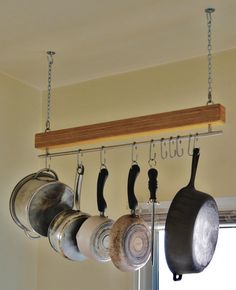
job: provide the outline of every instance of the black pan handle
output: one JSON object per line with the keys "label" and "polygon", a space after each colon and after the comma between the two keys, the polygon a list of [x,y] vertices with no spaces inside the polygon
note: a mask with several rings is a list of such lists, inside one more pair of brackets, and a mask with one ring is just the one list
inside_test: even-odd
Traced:
{"label": "black pan handle", "polygon": [[99,211],[101,215],[104,215],[104,212],[107,207],[107,205],[103,195],[104,187],[106,181],[108,176],[108,170],[105,168],[101,168],[101,169],[98,176],[97,185],[97,206]]}
{"label": "black pan handle", "polygon": [[157,184],[157,179],[158,173],[157,169],[153,168],[150,168],[148,172],[149,181],[148,184],[149,189],[150,193],[150,201],[155,202],[156,202],[156,198]]}
{"label": "black pan handle", "polygon": [[135,209],[137,208],[138,204],[138,202],[135,195],[134,191],[134,187],[136,179],[140,171],[140,167],[136,164],[133,164],[129,171],[128,180],[128,199],[129,207],[131,210],[131,212],[136,210]]}
{"label": "black pan handle", "polygon": [[176,281],[180,281],[182,278],[182,274],[179,274],[173,273],[173,280]]}
{"label": "black pan handle", "polygon": [[80,198],[82,186],[83,177],[84,173],[84,166],[81,164],[79,164],[77,168],[77,174],[76,187],[75,191],[74,206],[76,210],[80,210]]}
{"label": "black pan handle", "polygon": [[194,188],[194,184],[196,175],[197,168],[200,155],[200,149],[198,148],[194,148],[193,153],[192,160],[191,175],[190,180],[188,186],[189,187]]}

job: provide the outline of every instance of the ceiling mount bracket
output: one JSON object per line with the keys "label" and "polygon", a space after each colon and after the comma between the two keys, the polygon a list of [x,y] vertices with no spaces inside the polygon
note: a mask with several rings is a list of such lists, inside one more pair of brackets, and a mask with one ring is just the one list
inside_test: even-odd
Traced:
{"label": "ceiling mount bracket", "polygon": [[54,51],[47,51],[47,54],[51,56],[55,55],[57,53]]}
{"label": "ceiling mount bracket", "polygon": [[214,13],[215,12],[215,8],[206,8],[205,11],[207,13]]}

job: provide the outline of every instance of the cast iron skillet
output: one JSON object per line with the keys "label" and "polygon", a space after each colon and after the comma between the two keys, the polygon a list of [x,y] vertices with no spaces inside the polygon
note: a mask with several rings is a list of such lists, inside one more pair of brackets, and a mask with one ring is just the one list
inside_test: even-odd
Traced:
{"label": "cast iron skillet", "polygon": [[219,227],[219,218],[217,205],[214,199],[209,194],[195,190],[194,184],[199,157],[199,148],[195,148],[193,152],[191,176],[189,184],[178,192],[171,203],[168,213],[165,228],[165,252],[167,263],[173,274],[174,281],[182,280],[182,274],[193,273],[197,273],[203,271],[210,262],[213,256],[217,242]]}

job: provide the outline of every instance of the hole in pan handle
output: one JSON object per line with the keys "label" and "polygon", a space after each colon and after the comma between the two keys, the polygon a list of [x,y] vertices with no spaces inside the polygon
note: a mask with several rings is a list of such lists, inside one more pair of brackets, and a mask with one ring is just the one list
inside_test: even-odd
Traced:
{"label": "hole in pan handle", "polygon": [[176,281],[180,281],[182,278],[182,274],[178,274],[174,273],[173,276],[173,280]]}

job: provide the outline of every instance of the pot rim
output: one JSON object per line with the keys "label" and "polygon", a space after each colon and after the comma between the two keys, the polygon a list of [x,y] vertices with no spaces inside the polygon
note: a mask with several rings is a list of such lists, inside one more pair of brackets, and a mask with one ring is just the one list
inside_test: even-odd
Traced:
{"label": "pot rim", "polygon": [[51,179],[53,180],[45,180],[45,183],[41,185],[34,191],[32,193],[26,204],[26,219],[29,226],[30,224],[30,228],[29,228],[20,221],[15,211],[15,202],[20,190],[26,183],[31,181],[32,180],[36,180],[41,181],[37,178],[35,178],[37,172],[28,175],[19,181],[14,188],[11,195],[9,205],[11,215],[16,224],[22,229],[30,233],[38,234],[40,236],[44,236],[35,230],[31,224],[29,216],[29,212],[31,203],[34,198],[38,193],[43,188],[50,185],[61,184],[65,186],[70,191],[74,194],[73,189],[69,186],[64,183],[57,180],[53,179],[52,175],[51,175],[46,172],[42,172],[40,177],[52,178]]}
{"label": "pot rim", "polygon": [[[67,209],[57,214],[51,222],[49,226],[48,233],[48,239],[51,246],[56,252],[60,254],[64,257],[70,260],[74,260],[65,255],[64,251],[61,245],[62,237],[63,237],[63,233],[68,224],[82,218],[88,218],[91,216],[90,215],[79,210]],[[55,222],[59,217],[59,216],[65,213],[67,211],[72,214],[66,216],[65,218],[61,220],[60,225],[59,230],[57,230],[53,233],[49,232],[53,229],[53,222],[55,226]],[[53,245],[51,238],[51,236],[55,235],[57,232],[57,236],[56,241],[57,241],[56,245]],[[83,255],[80,251],[79,249],[77,250]],[[56,246],[57,244],[58,246],[58,247]]]}

